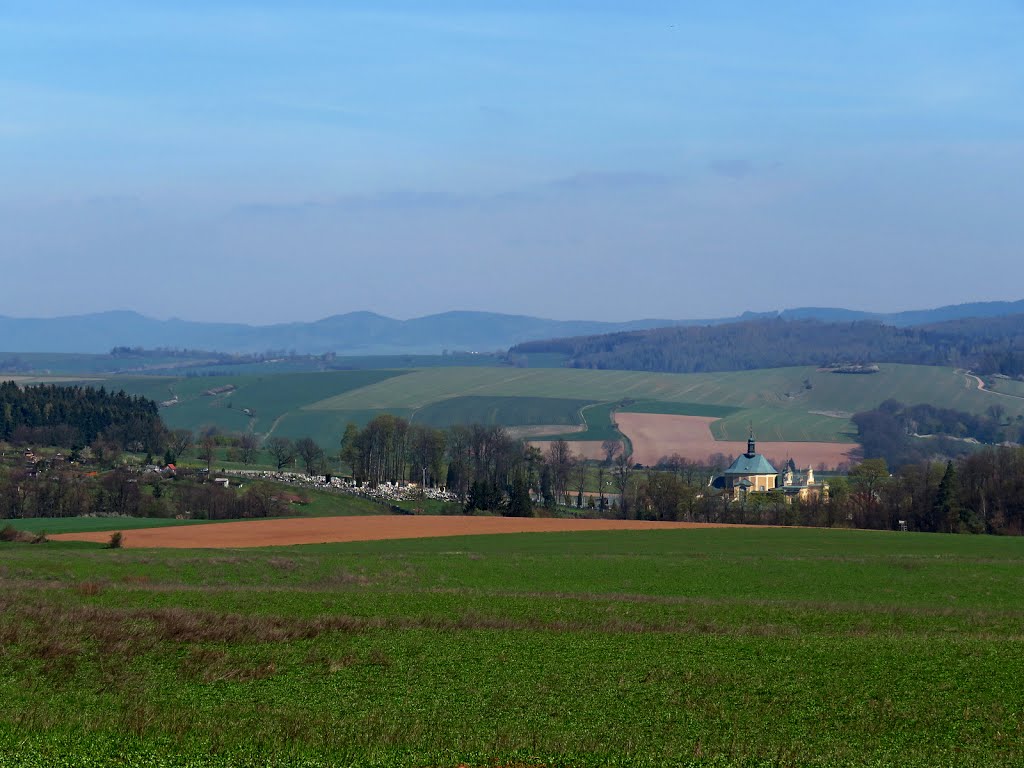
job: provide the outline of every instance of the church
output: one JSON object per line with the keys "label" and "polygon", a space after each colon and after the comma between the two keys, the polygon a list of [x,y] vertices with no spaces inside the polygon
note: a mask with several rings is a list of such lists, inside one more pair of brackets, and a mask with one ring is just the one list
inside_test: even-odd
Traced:
{"label": "church", "polygon": [[729,497],[732,501],[745,501],[750,493],[764,493],[777,490],[782,492],[788,504],[795,498],[805,501],[815,498],[828,499],[828,485],[824,482],[816,482],[813,469],[809,468],[805,473],[796,474],[792,461],[780,479],[780,472],[761,454],[757,453],[755,439],[751,430],[746,453],[739,456],[722,475],[712,478],[710,486]]}

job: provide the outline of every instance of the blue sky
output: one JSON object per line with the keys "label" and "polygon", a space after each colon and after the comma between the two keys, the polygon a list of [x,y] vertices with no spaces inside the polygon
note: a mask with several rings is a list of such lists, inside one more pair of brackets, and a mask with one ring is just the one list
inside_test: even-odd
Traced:
{"label": "blue sky", "polygon": [[89,3],[5,2],[0,13],[0,314],[31,317],[129,307],[155,316],[276,322],[368,309],[403,318],[452,309],[482,309],[564,318],[707,317],[810,304],[885,310],[1022,296],[1024,216],[1024,2],[781,3],[558,2],[97,2]]}

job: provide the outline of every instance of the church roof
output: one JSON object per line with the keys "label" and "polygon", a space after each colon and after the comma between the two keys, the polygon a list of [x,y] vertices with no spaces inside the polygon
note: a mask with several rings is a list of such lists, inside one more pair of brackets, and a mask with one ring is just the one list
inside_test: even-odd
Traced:
{"label": "church roof", "polygon": [[745,454],[738,457],[726,471],[725,475],[778,475],[777,471],[763,455],[759,454]]}
{"label": "church roof", "polygon": [[763,455],[757,453],[752,430],[748,442],[748,449],[746,453],[738,457],[726,471],[724,475],[778,475],[777,471]]}

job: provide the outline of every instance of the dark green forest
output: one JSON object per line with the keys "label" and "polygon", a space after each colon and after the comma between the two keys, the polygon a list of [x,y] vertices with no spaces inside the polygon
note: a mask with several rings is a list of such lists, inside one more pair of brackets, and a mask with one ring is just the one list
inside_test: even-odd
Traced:
{"label": "dark green forest", "polygon": [[80,448],[102,440],[124,450],[157,452],[162,446],[165,430],[154,401],[100,388],[41,384],[36,386],[20,387],[13,381],[0,383],[0,440],[14,442]]}
{"label": "dark green forest", "polygon": [[981,444],[1019,443],[1024,427],[1020,422],[1008,420],[1001,405],[993,405],[985,416],[924,404],[909,406],[894,400],[887,400],[875,409],[855,414],[852,419],[858,430],[858,439],[865,458],[883,458],[892,466],[924,461],[938,457],[959,457],[976,452]]}
{"label": "dark green forest", "polygon": [[845,363],[898,363],[966,367],[983,374],[1024,375],[1024,314],[1000,318],[965,319],[924,326],[900,328],[869,321],[847,322],[824,322],[812,320],[761,319],[715,326],[675,327],[524,343],[511,348],[510,354],[558,353],[568,356],[568,367],[679,373],[690,373]]}

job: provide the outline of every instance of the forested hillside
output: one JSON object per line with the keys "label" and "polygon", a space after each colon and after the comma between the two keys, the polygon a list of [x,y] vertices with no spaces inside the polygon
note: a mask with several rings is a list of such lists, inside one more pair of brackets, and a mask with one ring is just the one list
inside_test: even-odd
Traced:
{"label": "forested hillside", "polygon": [[992,319],[968,319],[917,327],[899,328],[868,321],[848,322],[824,322],[813,320],[762,319],[716,326],[677,327],[525,343],[512,348],[509,354],[556,353],[567,355],[571,367],[685,373],[756,369],[788,366],[883,362],[966,367],[982,373],[999,373],[1012,376],[1024,375],[1024,315]]}
{"label": "forested hillside", "polygon": [[22,388],[12,381],[0,384],[0,440],[61,446],[74,448],[89,445],[99,438],[112,443],[122,449],[156,451],[162,443],[165,430],[155,402],[142,397],[128,395],[121,391],[114,393],[105,389],[74,386],[40,385]]}

